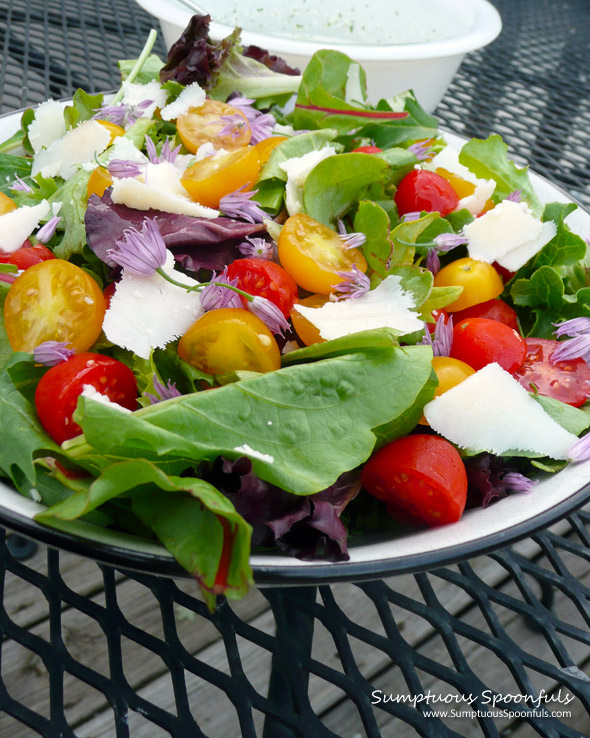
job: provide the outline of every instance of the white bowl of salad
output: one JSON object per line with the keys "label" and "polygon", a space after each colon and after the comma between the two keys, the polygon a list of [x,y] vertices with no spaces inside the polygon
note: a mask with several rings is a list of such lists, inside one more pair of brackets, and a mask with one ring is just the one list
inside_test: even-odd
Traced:
{"label": "white bowl of salad", "polygon": [[[259,4],[219,0],[209,6],[202,0],[198,5],[212,16],[211,35],[218,40],[228,36],[236,26],[242,28],[242,40],[245,46],[257,46],[283,58],[292,67],[304,69],[315,52],[324,48],[340,50],[362,64],[367,76],[369,101],[376,103],[380,98],[389,98],[411,88],[427,111],[432,112],[442,97],[465,55],[492,42],[501,31],[501,17],[489,0],[373,0],[364,3],[348,0],[335,4],[313,3],[308,0],[290,0]],[[158,19],[168,48],[177,40],[188,23],[193,12],[183,0],[137,0],[139,5]]]}
{"label": "white bowl of salad", "polygon": [[[55,528],[86,545],[114,541],[109,551],[145,552],[148,567],[164,549],[198,580],[211,603],[217,593],[239,598],[253,581],[252,565],[266,576],[361,577],[466,555],[545,523],[587,495],[590,482],[590,317],[587,282],[590,217],[553,186],[511,162],[500,136],[468,141],[443,133],[410,90],[376,107],[366,100],[364,69],[355,59],[332,49],[317,51],[301,78],[243,54],[236,33],[232,45],[209,38],[207,17],[195,16],[165,62],[152,55],[154,32],[139,59],[120,63],[125,81],[113,96],[77,91],[72,101],[55,101],[0,119],[0,298],[4,306],[0,330],[0,518],[47,541]],[[281,104],[296,92],[295,108],[286,115]],[[354,102],[346,93],[355,78]]]}

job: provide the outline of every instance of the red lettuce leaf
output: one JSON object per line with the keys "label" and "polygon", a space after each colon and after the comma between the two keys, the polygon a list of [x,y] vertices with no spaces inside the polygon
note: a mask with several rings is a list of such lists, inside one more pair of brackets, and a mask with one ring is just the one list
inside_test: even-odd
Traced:
{"label": "red lettuce leaf", "polygon": [[252,471],[251,460],[242,458],[232,462],[219,458],[205,474],[206,479],[226,495],[234,505],[236,509],[253,528],[252,546],[276,547],[292,556],[305,560],[312,560],[323,553],[323,557],[331,561],[348,560],[347,531],[339,517],[346,506],[357,494],[360,488],[360,476],[356,471],[346,472],[329,488],[311,496],[296,496],[259,479]]}
{"label": "red lettuce leaf", "polygon": [[467,507],[471,508],[480,506],[484,508],[497,499],[501,499],[507,496],[508,484],[501,480],[505,473],[510,470],[500,459],[486,452],[472,457],[464,458],[468,481]]}
{"label": "red lettuce leaf", "polygon": [[298,68],[292,67],[283,59],[256,45],[249,45],[242,50],[242,55],[253,59],[263,64],[271,70],[278,73],[296,76],[302,74]]}
{"label": "red lettuce leaf", "polygon": [[95,194],[89,198],[85,219],[86,234],[89,247],[103,261],[111,266],[114,266],[107,255],[108,250],[113,248],[116,240],[122,237],[124,231],[130,227],[140,229],[145,217],[157,217],[157,222],[166,245],[174,254],[177,261],[187,270],[195,272],[204,269],[217,272],[242,255],[236,247],[246,236],[265,230],[263,225],[246,223],[224,217],[210,219],[179,215],[151,209],[146,211],[133,209],[121,204],[112,203],[110,191],[106,190],[101,199]]}

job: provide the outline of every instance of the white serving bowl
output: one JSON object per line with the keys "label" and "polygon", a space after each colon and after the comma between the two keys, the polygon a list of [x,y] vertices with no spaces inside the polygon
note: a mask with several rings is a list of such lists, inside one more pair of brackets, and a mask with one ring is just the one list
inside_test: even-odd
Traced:
{"label": "white serving bowl", "polygon": [[[271,3],[248,2],[233,0],[199,0],[199,5],[212,16],[210,35],[216,41],[230,34],[235,26],[242,27],[242,44],[259,46],[282,57],[289,63],[303,70],[314,53],[323,48],[338,49],[363,65],[367,74],[369,99],[372,103],[412,88],[423,107],[431,113],[444,94],[466,53],[483,47],[495,39],[501,31],[502,22],[498,11],[486,0],[340,0],[336,6],[330,3],[317,3],[313,0],[275,0]],[[165,43],[168,48],[178,39],[193,14],[182,0],[135,0],[140,6],[160,21]]]}

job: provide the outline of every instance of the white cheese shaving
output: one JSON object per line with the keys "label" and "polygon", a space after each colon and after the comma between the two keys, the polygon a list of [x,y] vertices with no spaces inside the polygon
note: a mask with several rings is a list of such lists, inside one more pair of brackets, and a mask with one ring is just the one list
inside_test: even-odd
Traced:
{"label": "white cheese shaving", "polygon": [[568,450],[578,439],[553,420],[519,382],[495,362],[488,365],[425,405],[424,414],[432,429],[460,447],[477,451],[486,451],[498,455],[514,450],[535,453],[557,459],[566,459]]}
{"label": "white cheese shaving", "polygon": [[327,158],[336,154],[336,150],[332,146],[326,145],[322,149],[309,152],[300,157],[294,157],[279,164],[279,166],[287,175],[287,182],[285,192],[285,202],[289,215],[293,215],[303,210],[302,198],[303,188],[307,177],[314,167],[320,162]]}
{"label": "white cheese shaving", "polygon": [[488,180],[479,178],[459,161],[459,152],[451,146],[447,145],[429,162],[423,164],[424,169],[430,170],[435,172],[439,169],[443,169],[474,185],[474,192],[460,199],[456,210],[466,209],[473,215],[478,215],[495,190],[496,184],[492,178]]}
{"label": "white cheese shaving", "polygon": [[157,164],[148,163],[143,172],[137,179],[143,182],[150,187],[156,189],[165,194],[167,193],[176,195],[188,200],[187,193],[180,180],[182,173],[172,162],[165,161]]}
{"label": "white cheese shaving", "polygon": [[151,104],[144,110],[141,117],[146,118],[152,118],[156,109],[165,107],[167,98],[167,94],[158,81],[153,81],[146,84],[132,83],[124,80],[122,87],[124,94],[122,101],[123,105],[136,106],[143,102],[150,100]]}
{"label": "white cheese shaving", "polygon": [[33,487],[29,491],[29,495],[32,500],[36,502],[42,502],[42,497],[38,489]]}
{"label": "white cheese shaving", "polygon": [[61,138],[66,132],[66,126],[64,116],[64,110],[67,105],[67,102],[56,101],[50,98],[35,108],[35,118],[28,128],[28,136],[35,155],[44,148],[48,148],[53,142]]}
{"label": "white cheese shaving", "polygon": [[[203,313],[198,292],[188,292],[181,288],[170,283],[157,273],[149,277],[142,277],[123,272],[123,276],[117,286],[104,319],[103,330],[108,340],[117,345],[132,351],[143,358],[149,358],[151,350],[155,348],[163,348],[170,342],[184,334],[188,329]],[[174,256],[168,251],[167,262],[163,268],[177,281],[191,286],[199,283],[174,269]]]}
{"label": "white cheese shaving", "polygon": [[60,176],[66,179],[72,176],[77,171],[78,166],[91,161],[106,149],[110,142],[110,131],[95,120],[87,120],[68,132],[59,139],[53,142],[49,148],[41,150],[35,157],[33,161],[32,172],[33,177],[40,173],[45,177],[51,177]]}
{"label": "white cheese shaving", "polygon": [[234,451],[245,454],[246,455],[270,463],[274,463],[274,457],[271,455],[265,454],[256,450],[251,448],[248,444],[244,444],[241,446],[235,447]]}
{"label": "white cheese shaving", "polygon": [[85,384],[82,389],[81,396],[85,397],[109,406],[128,414],[132,412],[131,410],[122,406],[121,405],[110,400],[108,396],[99,392],[93,385]]}
{"label": "white cheese shaving", "polygon": [[517,203],[509,200],[504,200],[492,209],[464,227],[463,231],[468,241],[468,252],[472,258],[489,263],[496,262],[510,271],[515,271],[522,266],[556,235],[556,226],[552,220],[545,223],[534,217],[526,202]]}
{"label": "white cheese shaving", "polygon": [[205,218],[215,218],[219,215],[218,211],[194,202],[187,197],[162,190],[133,178],[124,178],[115,180],[111,192],[112,201],[117,204],[124,204],[132,208],[140,210],[156,209],[167,212]]}
{"label": "white cheese shaving", "polygon": [[171,103],[163,108],[160,112],[162,119],[166,121],[175,120],[188,112],[190,108],[194,108],[202,106],[205,103],[206,93],[196,81],[183,89],[179,96]]}
{"label": "white cheese shaving", "polygon": [[326,302],[322,307],[312,308],[296,304],[294,308],[318,329],[322,338],[329,340],[365,330],[388,327],[394,330],[401,335],[423,329],[424,324],[415,311],[415,301],[413,295],[403,290],[400,276],[390,275],[375,288],[359,298],[342,300],[337,302]]}
{"label": "white cheese shaving", "polygon": [[36,206],[22,206],[10,212],[0,215],[0,232],[2,236],[0,243],[0,252],[5,253],[12,253],[20,248],[26,240],[39,225],[40,221],[49,213],[50,209],[49,203],[44,200]]}
{"label": "white cheese shaving", "polygon": [[113,143],[109,148],[105,156],[107,163],[114,159],[118,160],[131,161],[140,164],[146,163],[149,161],[148,157],[135,146],[131,139],[124,136],[119,136],[114,139]]}

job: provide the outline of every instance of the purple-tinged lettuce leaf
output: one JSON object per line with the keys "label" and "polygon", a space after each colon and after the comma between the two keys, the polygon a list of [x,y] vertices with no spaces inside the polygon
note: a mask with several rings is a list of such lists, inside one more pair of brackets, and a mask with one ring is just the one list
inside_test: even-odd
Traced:
{"label": "purple-tinged lettuce leaf", "polygon": [[339,517],[346,506],[357,494],[360,488],[360,478],[357,470],[343,473],[335,483],[325,490],[307,497],[296,496],[258,478],[254,473],[250,459],[242,458],[235,461],[220,459],[214,464],[208,475],[208,481],[222,491],[234,505],[236,509],[253,528],[252,546],[276,547],[292,556],[305,560],[312,560],[323,553],[324,558],[331,561],[340,561],[349,559],[347,545],[347,530]]}
{"label": "purple-tinged lettuce leaf", "polygon": [[164,83],[172,80],[186,86],[196,81],[204,89],[208,91],[216,84],[219,75],[219,71],[234,45],[238,42],[240,34],[240,28],[235,29],[228,37],[219,42],[212,41],[208,36],[211,17],[196,14],[192,16],[191,20],[179,39],[174,43],[169,52],[166,63],[160,71],[160,81]]}
{"label": "purple-tinged lettuce leaf", "polygon": [[249,45],[242,50],[242,55],[255,60],[263,64],[271,70],[278,73],[296,76],[302,74],[298,68],[291,67],[285,60],[278,56],[270,53],[269,51],[255,45]]}
{"label": "purple-tinged lettuce leaf", "polygon": [[169,213],[151,209],[146,211],[133,209],[121,204],[113,204],[108,189],[100,199],[96,194],[89,198],[85,218],[86,235],[89,247],[102,261],[113,266],[107,254],[117,239],[121,238],[125,230],[129,228],[140,229],[145,218],[157,218],[158,225],[166,246],[173,252],[178,262],[187,270],[195,272],[201,269],[220,271],[228,264],[242,256],[237,247],[246,236],[265,230],[263,225],[246,223],[224,217],[212,219],[194,217]]}

